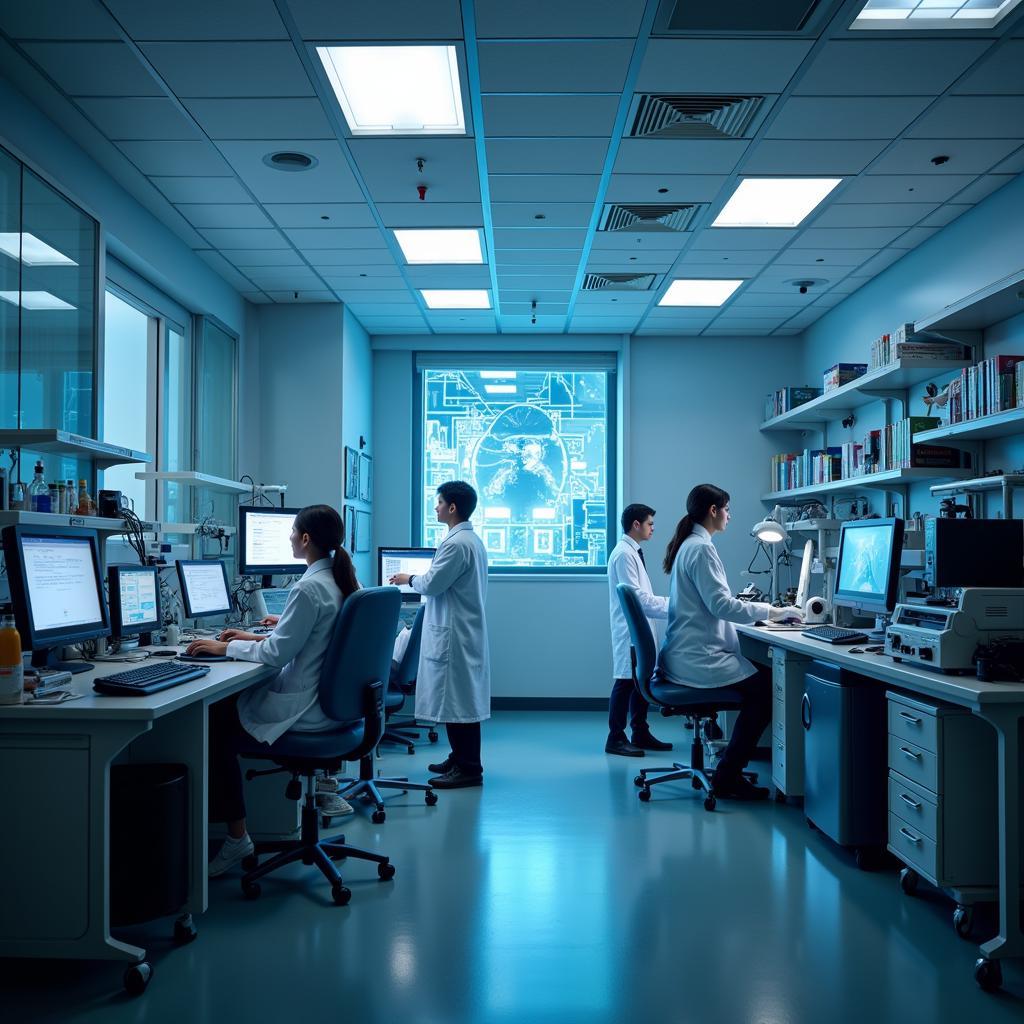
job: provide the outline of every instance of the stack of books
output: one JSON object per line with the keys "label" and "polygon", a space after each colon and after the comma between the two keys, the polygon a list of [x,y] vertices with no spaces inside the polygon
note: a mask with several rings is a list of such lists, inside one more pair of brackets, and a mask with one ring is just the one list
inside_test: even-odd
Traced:
{"label": "stack of books", "polygon": [[821,389],[808,386],[791,386],[781,388],[766,396],[764,420],[766,421],[783,414],[822,395]]}
{"label": "stack of books", "polygon": [[947,405],[949,423],[956,423],[1013,409],[1024,404],[1024,355],[1003,355],[989,358],[972,367],[966,368],[950,383]]}
{"label": "stack of books", "polygon": [[864,375],[868,369],[867,364],[837,363],[824,372],[823,391],[827,393]]}
{"label": "stack of books", "polygon": [[941,339],[929,340],[925,335],[913,335],[913,324],[904,324],[892,334],[884,334],[872,344],[870,358],[870,368],[874,370],[899,362],[923,362],[931,360],[961,360],[968,357],[967,347],[962,344]]}
{"label": "stack of books", "polygon": [[883,472],[907,468],[968,468],[972,465],[971,454],[952,447],[928,444],[912,443],[913,434],[939,427],[941,421],[936,417],[908,417],[879,429],[870,431],[863,443],[865,455],[864,460],[866,472]]}

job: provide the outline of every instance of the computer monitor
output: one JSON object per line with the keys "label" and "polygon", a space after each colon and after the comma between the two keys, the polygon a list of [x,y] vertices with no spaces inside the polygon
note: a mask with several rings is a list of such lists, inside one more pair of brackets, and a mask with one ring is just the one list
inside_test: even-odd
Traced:
{"label": "computer monitor", "polygon": [[119,638],[151,633],[162,625],[161,616],[158,569],[152,566],[137,566],[116,565],[108,567],[108,594],[112,637]]}
{"label": "computer monitor", "polygon": [[85,671],[95,666],[86,662],[60,662],[55,654],[58,648],[109,635],[111,631],[101,575],[99,539],[96,531],[82,528],[19,525],[6,526],[2,532],[3,551],[16,623],[23,644],[31,648],[33,666],[56,668],[72,672]]}
{"label": "computer monitor", "polygon": [[833,599],[833,605],[852,609],[855,614],[865,615],[888,614],[894,609],[897,599],[899,572],[903,543],[904,522],[901,518],[855,520],[842,523]]}
{"label": "computer monitor", "polygon": [[[429,570],[435,552],[435,548],[399,547],[378,547],[378,581],[381,586],[387,585],[390,578],[399,573],[414,575],[421,575]],[[403,602],[415,603],[421,601],[421,595],[406,585],[400,587]]]}
{"label": "computer monitor", "polygon": [[232,608],[226,566],[222,560],[179,560],[176,564],[185,616],[191,618],[228,615]]}
{"label": "computer monitor", "polygon": [[296,508],[280,508],[268,506],[239,506],[239,571],[241,575],[270,576],[277,574],[300,574],[305,572],[307,565],[304,559],[295,557],[291,550],[290,536],[295,516],[300,510]]}

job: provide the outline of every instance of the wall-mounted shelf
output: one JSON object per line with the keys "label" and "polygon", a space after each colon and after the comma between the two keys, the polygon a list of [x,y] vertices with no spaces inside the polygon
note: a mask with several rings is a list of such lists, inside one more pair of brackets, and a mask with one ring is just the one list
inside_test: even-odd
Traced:
{"label": "wall-mounted shelf", "polygon": [[841,417],[845,413],[888,396],[877,392],[904,391],[910,387],[946,373],[956,371],[974,364],[969,360],[943,360],[939,359],[917,360],[905,359],[872,371],[853,381],[761,424],[761,431],[798,430],[809,424],[821,424]]}
{"label": "wall-mounted shelf", "polygon": [[935,485],[929,489],[933,497],[945,497],[964,494],[973,494],[1000,491],[1002,496],[1004,518],[1013,518],[1013,490],[1024,487],[1024,474],[1001,474],[983,477],[977,477],[951,483]]}
{"label": "wall-mounted shelf", "polygon": [[171,482],[205,488],[216,491],[238,494],[248,494],[252,492],[252,486],[240,482],[193,471],[154,471],[150,472],[138,472],[134,475],[140,480],[153,480]]}
{"label": "wall-mounted shelf", "polygon": [[[194,535],[199,531],[201,524],[193,523],[183,523],[161,522],[154,525],[158,528],[158,532],[165,535],[171,534]],[[232,536],[236,534],[237,530],[235,527],[227,526],[218,526],[217,528],[223,530],[224,536]]]}
{"label": "wall-mounted shelf", "polygon": [[154,458],[147,453],[89,438],[66,431],[54,429],[0,429],[0,449],[26,449],[36,452],[70,455],[79,458],[92,460],[97,469],[104,469],[117,465],[133,463],[149,464]]}
{"label": "wall-mounted shelf", "polygon": [[[103,533],[126,533],[126,523],[122,518],[69,515],[65,514],[16,510],[0,512],[0,526],[17,525],[78,527],[93,529]],[[162,524],[150,522],[142,522],[143,532],[157,532]]]}
{"label": "wall-mounted shelf", "polygon": [[954,440],[968,441],[1011,436],[1024,433],[1024,406],[1002,412],[975,418],[917,433],[913,437],[913,443],[927,443]]}
{"label": "wall-mounted shelf", "polygon": [[884,489],[892,489],[930,480],[942,480],[959,479],[967,476],[973,471],[962,469],[903,468],[793,489],[769,492],[761,496],[761,501],[782,503],[807,498],[813,498],[824,494],[851,493],[867,488]]}
{"label": "wall-mounted shelf", "polygon": [[985,287],[946,307],[940,312],[915,323],[917,331],[981,330],[1024,312],[1024,298],[1020,297],[1024,289],[1024,269]]}

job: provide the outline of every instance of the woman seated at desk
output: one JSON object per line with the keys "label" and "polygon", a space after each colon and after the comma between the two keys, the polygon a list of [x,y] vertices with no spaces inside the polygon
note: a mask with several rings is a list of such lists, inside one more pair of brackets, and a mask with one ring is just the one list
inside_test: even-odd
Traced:
{"label": "woman seated at desk", "polygon": [[766,603],[738,601],[731,593],[723,565],[712,538],[726,529],[730,517],[729,494],[717,486],[702,483],[691,490],[686,501],[687,514],[680,520],[665,555],[664,569],[670,576],[670,594],[667,631],[658,659],[659,672],[667,681],[683,686],[706,689],[709,700],[713,700],[717,689],[727,687],[742,694],[742,706],[729,743],[714,774],[713,788],[718,797],[741,799],[765,799],[769,790],[751,784],[742,774],[756,748],[759,738],[771,719],[772,695],[770,670],[756,667],[741,655],[734,623],[754,623],[760,620],[779,621],[796,617],[792,608],[775,608]]}
{"label": "woman seated at desk", "polygon": [[[271,744],[288,730],[317,731],[336,725],[321,710],[318,695],[321,667],[343,599],[360,589],[352,562],[343,545],[343,523],[337,511],[325,504],[302,508],[296,515],[290,538],[293,554],[307,563],[307,571],[291,589],[283,612],[268,637],[230,629],[217,640],[198,639],[189,646],[187,654],[226,654],[238,660],[258,662],[280,669],[275,677],[210,707],[210,819],[226,821],[229,835],[208,868],[211,878],[221,874],[255,852],[246,827],[244,799],[238,749],[256,739]],[[349,809],[331,811],[336,815]]]}

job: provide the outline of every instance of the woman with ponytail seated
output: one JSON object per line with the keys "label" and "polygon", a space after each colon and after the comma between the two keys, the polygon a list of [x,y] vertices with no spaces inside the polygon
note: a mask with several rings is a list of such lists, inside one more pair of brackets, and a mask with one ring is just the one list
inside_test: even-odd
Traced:
{"label": "woman with ponytail seated", "polygon": [[242,780],[237,750],[253,738],[271,744],[288,730],[317,731],[335,726],[322,712],[318,697],[321,667],[342,602],[359,588],[351,559],[343,545],[343,523],[337,511],[325,504],[303,507],[296,515],[290,537],[293,554],[307,563],[307,571],[290,590],[284,610],[269,636],[262,636],[235,630],[224,630],[219,640],[197,640],[188,647],[188,654],[226,654],[238,660],[259,662],[280,670],[273,678],[211,706],[210,713],[210,818],[227,822],[229,836],[208,868],[210,877],[219,876],[255,851],[246,827]]}
{"label": "woman with ponytail seated", "polygon": [[740,799],[765,799],[769,790],[751,784],[742,774],[756,748],[758,740],[771,719],[772,695],[770,670],[752,665],[740,652],[738,637],[733,624],[793,618],[795,612],[763,603],[738,601],[731,593],[722,561],[713,542],[714,535],[725,530],[730,519],[729,494],[717,486],[704,483],[693,488],[687,498],[687,514],[680,520],[665,555],[664,571],[671,576],[667,632],[658,659],[659,673],[670,683],[707,690],[708,700],[713,702],[715,689],[727,687],[742,694],[743,704],[729,743],[720,760],[713,781],[716,797]]}

